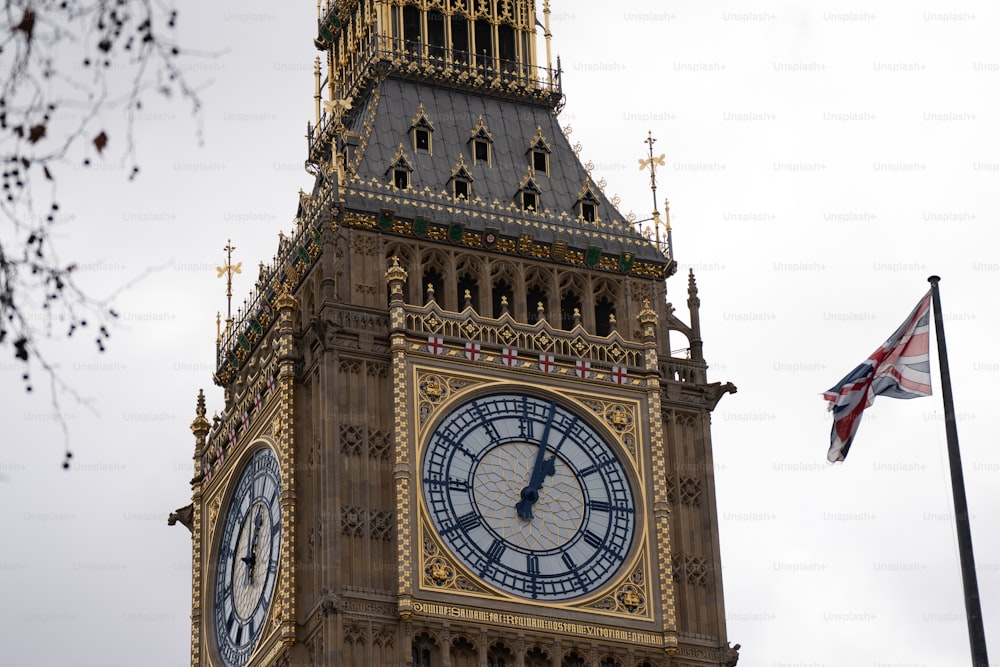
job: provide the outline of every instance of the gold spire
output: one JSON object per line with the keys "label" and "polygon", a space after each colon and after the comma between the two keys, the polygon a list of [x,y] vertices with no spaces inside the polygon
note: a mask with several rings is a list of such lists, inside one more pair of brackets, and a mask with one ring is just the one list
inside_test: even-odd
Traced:
{"label": "gold spire", "polygon": [[[669,202],[665,199],[666,215],[666,222],[662,221],[658,210],[656,172],[656,166],[665,166],[665,153],[655,157],[652,150],[656,140],[649,131],[647,139],[643,142],[649,145],[649,158],[639,159],[639,170],[650,169],[650,187],[653,199],[652,221],[654,228],[656,247],[672,258],[671,230],[669,220]],[[666,239],[661,239],[660,232],[662,226],[666,233]]]}
{"label": "gold spire", "polygon": [[233,266],[232,262],[232,253],[236,248],[231,245],[231,239],[227,239],[227,246],[223,249],[227,254],[226,265],[217,268],[218,273],[217,277],[220,278],[225,274],[227,277],[227,289],[226,293],[227,299],[227,316],[226,320],[227,326],[227,332],[234,321],[231,314],[232,288],[232,278],[233,274],[241,274],[242,261]]}

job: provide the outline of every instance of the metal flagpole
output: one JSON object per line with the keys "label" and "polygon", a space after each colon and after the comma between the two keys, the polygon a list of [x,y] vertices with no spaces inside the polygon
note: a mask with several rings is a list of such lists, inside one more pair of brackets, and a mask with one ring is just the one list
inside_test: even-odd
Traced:
{"label": "metal flagpole", "polygon": [[973,667],[988,667],[987,649],[975,567],[969,517],[962,470],[946,346],[938,284],[940,277],[935,275],[928,278],[931,288],[940,371],[953,496],[965,604]]}

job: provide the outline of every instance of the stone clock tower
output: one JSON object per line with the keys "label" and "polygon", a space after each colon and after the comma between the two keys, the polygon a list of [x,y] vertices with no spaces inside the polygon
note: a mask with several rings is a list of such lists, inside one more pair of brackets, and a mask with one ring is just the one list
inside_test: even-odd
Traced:
{"label": "stone clock tower", "polygon": [[[560,128],[561,86],[559,68],[539,59],[535,0],[332,0],[319,8],[316,123],[308,128],[308,168],[316,179],[311,193],[300,193],[294,234],[281,239],[274,262],[262,268],[254,291],[219,337],[216,383],[225,389],[225,403],[212,420],[200,395],[195,422],[193,503],[176,516],[193,530],[191,661],[194,666],[289,665],[456,667],[679,667],[736,665],[737,655],[726,638],[709,414],[732,385],[707,382],[694,277],[685,285],[690,324],[682,323],[667,300],[667,280],[676,270],[670,247],[641,235],[590,178]],[[549,53],[548,1],[541,10],[545,52]]]}

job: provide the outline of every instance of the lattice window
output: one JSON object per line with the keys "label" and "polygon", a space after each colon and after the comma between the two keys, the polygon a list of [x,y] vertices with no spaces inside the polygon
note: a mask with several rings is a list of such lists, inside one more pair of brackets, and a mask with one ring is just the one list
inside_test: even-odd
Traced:
{"label": "lattice window", "polygon": [[392,434],[377,430],[371,433],[369,440],[369,456],[374,459],[388,460],[392,451]]}
{"label": "lattice window", "polygon": [[343,506],[341,509],[342,533],[347,536],[354,537],[363,537],[366,527],[366,513],[364,509],[356,506]]}
{"label": "lattice window", "polygon": [[364,448],[364,444],[363,427],[349,424],[341,424],[340,431],[340,436],[341,446],[343,454],[350,456],[358,456],[362,455]]}
{"label": "lattice window", "polygon": [[370,515],[371,533],[372,538],[387,541],[391,541],[395,524],[393,512],[385,511],[373,510]]}
{"label": "lattice window", "polygon": [[702,490],[700,481],[694,478],[686,477],[680,478],[680,495],[682,504],[700,507],[702,500]]}

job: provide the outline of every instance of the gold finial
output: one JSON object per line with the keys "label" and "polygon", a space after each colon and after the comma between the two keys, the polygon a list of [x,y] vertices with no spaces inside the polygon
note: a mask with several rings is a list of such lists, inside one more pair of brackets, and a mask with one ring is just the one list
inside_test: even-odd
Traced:
{"label": "gold finial", "polygon": [[227,239],[227,246],[223,249],[227,254],[226,264],[220,267],[216,267],[218,272],[217,278],[221,278],[225,274],[227,277],[227,289],[226,293],[227,299],[227,317],[226,322],[228,331],[233,321],[231,313],[232,287],[232,278],[233,274],[241,274],[242,262],[240,262],[235,265],[232,264],[232,252],[237,248],[231,245],[231,239]]}
{"label": "gold finial", "polygon": [[221,313],[217,310],[217,316],[216,320],[217,328],[217,338],[216,342],[217,346],[221,344]]}
{"label": "gold finial", "polygon": [[551,42],[552,35],[550,29],[550,15],[551,13],[549,0],[544,0],[543,6],[544,24],[544,35],[546,47],[546,53],[549,90],[553,90],[555,85],[552,65]]}
{"label": "gold finial", "polygon": [[509,313],[509,306],[508,299],[506,295],[501,295],[501,313]]}
{"label": "gold finial", "polygon": [[537,305],[537,309],[538,319],[540,320],[544,319],[545,310],[542,301],[539,301]]}
{"label": "gold finial", "polygon": [[321,120],[321,105],[322,95],[321,72],[320,56],[316,56],[314,64],[315,92],[314,96],[315,106],[316,126],[319,127]]}
{"label": "gold finial", "polygon": [[472,300],[471,291],[467,288],[464,292],[464,307],[467,308],[472,305]]}
{"label": "gold finial", "polygon": [[434,295],[435,291],[434,288],[433,283],[428,283],[426,290],[427,296],[427,302],[434,301]]}
{"label": "gold finial", "polygon": [[[666,247],[666,253],[672,257],[671,231],[669,221],[669,203],[665,201],[667,213],[666,223],[661,221],[658,209],[657,195],[656,166],[665,166],[665,153],[654,157],[653,146],[657,140],[653,136],[650,130],[647,139],[643,142],[649,145],[649,158],[639,159],[639,170],[650,169],[650,184],[653,200],[652,220],[654,225],[655,241],[658,249],[664,250],[664,240]],[[660,231],[661,226],[665,227],[667,238],[661,240]]]}

